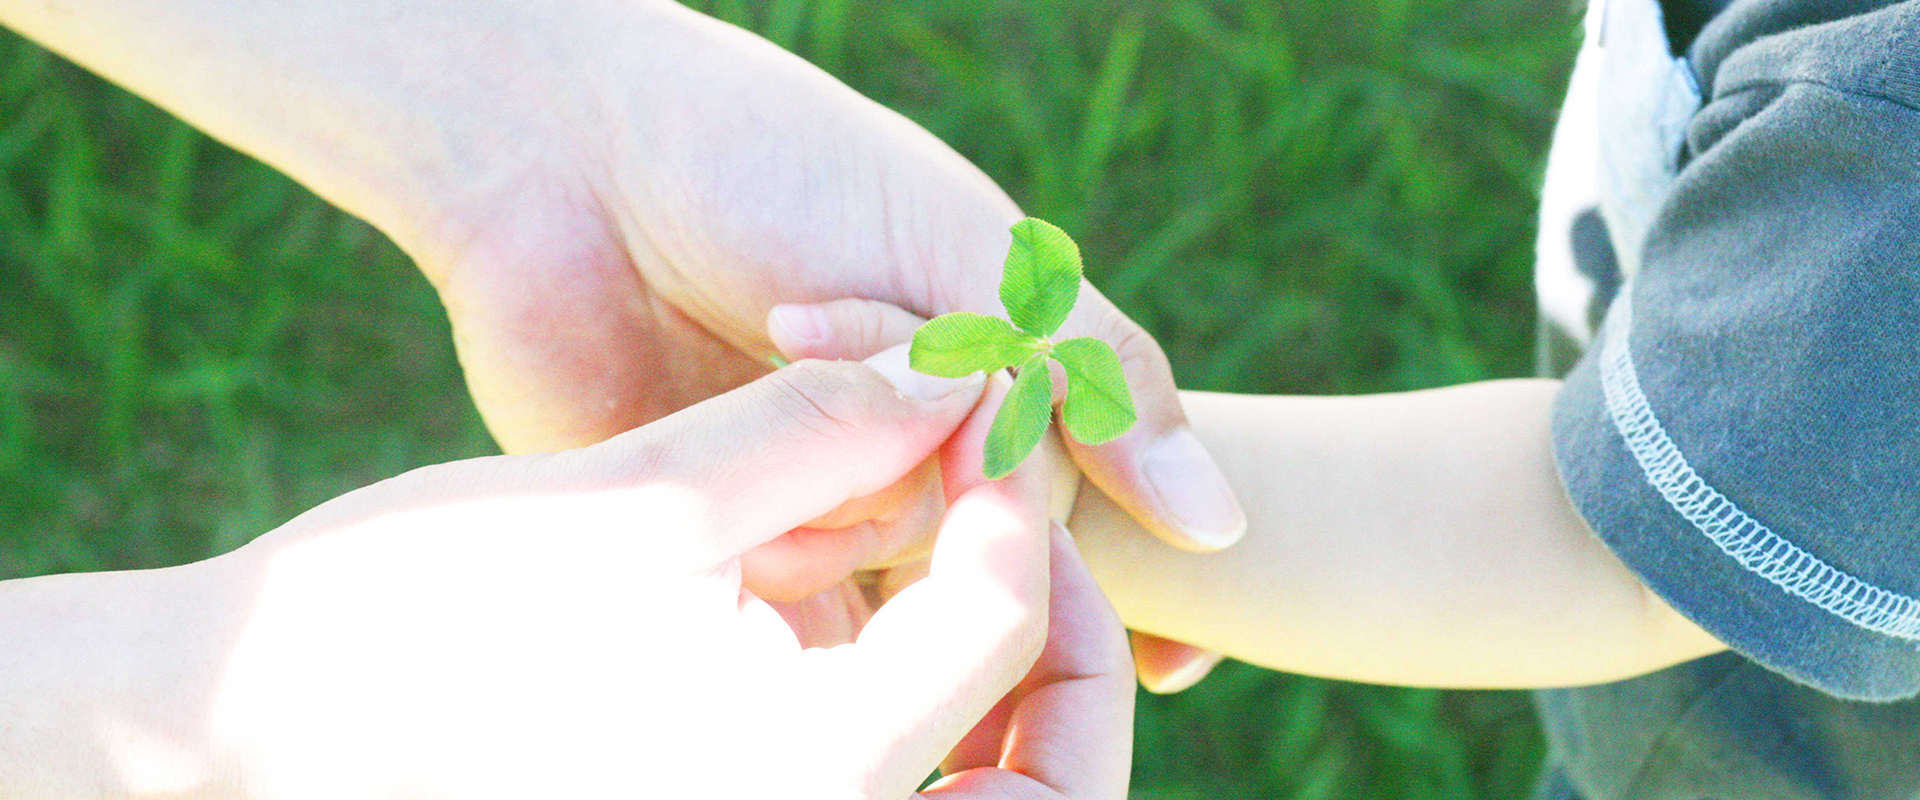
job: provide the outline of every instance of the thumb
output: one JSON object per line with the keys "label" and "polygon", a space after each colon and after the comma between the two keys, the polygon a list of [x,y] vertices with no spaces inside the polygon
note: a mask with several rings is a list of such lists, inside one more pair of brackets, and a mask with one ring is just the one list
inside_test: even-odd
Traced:
{"label": "thumb", "polygon": [[925,318],[886,302],[861,299],[841,299],[815,304],[790,304],[775,306],[768,316],[768,336],[779,351],[788,359],[821,358],[860,358],[910,341]]}
{"label": "thumb", "polygon": [[1248,520],[1223,472],[1190,429],[1181,404],[1168,359],[1156,341],[1088,283],[1082,285],[1079,302],[1054,340],[1085,336],[1103,340],[1115,349],[1135,399],[1139,421],[1122,437],[1095,447],[1066,437],[1069,453],[1088,479],[1160,538],[1182,549],[1206,552],[1225,548],[1243,537]]}
{"label": "thumb", "polygon": [[903,347],[858,362],[805,361],[786,367],[740,388],[593,447],[556,456],[556,468],[590,479],[562,481],[576,488],[603,488],[610,479],[667,500],[702,533],[694,556],[716,563],[732,558],[856,499],[880,491],[909,474],[947,440],[980,399],[984,378],[949,380],[920,374],[908,368]]}

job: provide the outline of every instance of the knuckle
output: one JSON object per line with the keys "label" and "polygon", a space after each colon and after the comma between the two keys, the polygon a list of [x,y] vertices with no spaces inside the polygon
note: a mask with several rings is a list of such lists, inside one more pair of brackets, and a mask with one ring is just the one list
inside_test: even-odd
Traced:
{"label": "knuckle", "polygon": [[872,301],[855,301],[854,307],[850,311],[849,329],[854,341],[858,342],[863,349],[869,349],[878,344],[882,327],[880,311]]}
{"label": "knuckle", "polygon": [[1130,375],[1160,375],[1169,373],[1171,368],[1167,358],[1157,342],[1146,330],[1123,315],[1115,313],[1105,317],[1100,326],[1099,335],[1113,346],[1124,370]]}
{"label": "knuckle", "polygon": [[674,443],[687,440],[686,434],[669,426],[654,430],[630,432],[599,443],[578,449],[520,457],[523,461],[518,467],[548,484],[578,488],[619,489],[640,485],[656,476],[673,473],[683,468],[684,458]]}
{"label": "knuckle", "polygon": [[829,436],[849,433],[860,427],[862,422],[872,417],[876,404],[876,384],[881,379],[869,369],[855,362],[808,360],[779,371],[767,379],[772,403],[783,412],[781,416],[820,434]]}
{"label": "knuckle", "polygon": [[622,436],[580,451],[585,461],[579,468],[594,474],[605,475],[607,482],[616,485],[639,485],[654,476],[672,471],[676,466],[675,449],[670,442],[656,436]]}

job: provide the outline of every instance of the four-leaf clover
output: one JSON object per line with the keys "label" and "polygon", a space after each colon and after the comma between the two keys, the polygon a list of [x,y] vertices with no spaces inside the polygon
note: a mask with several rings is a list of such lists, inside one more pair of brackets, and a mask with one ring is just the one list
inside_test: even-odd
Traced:
{"label": "four-leaf clover", "polygon": [[1043,220],[1028,218],[1014,224],[999,295],[1011,321],[975,313],[951,313],[932,319],[916,330],[910,350],[911,368],[930,375],[957,378],[977,372],[1012,368],[1017,372],[1014,384],[992,423],[985,445],[984,471],[989,480],[1004,477],[1017,467],[1038,443],[1052,420],[1052,389],[1048,358],[1063,365],[1068,382],[1061,414],[1067,431],[1078,441],[1096,446],[1124,434],[1136,420],[1136,412],[1117,354],[1106,342],[1090,337],[1051,341],[1076,303],[1082,278],[1082,259],[1077,245],[1063,230]]}

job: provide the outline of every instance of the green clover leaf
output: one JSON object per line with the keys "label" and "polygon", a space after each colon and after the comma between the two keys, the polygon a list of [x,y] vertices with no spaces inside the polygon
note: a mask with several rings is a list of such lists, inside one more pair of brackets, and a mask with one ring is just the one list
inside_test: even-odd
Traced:
{"label": "green clover leaf", "polygon": [[1021,332],[1004,319],[962,312],[943,315],[921,326],[914,334],[909,354],[910,366],[921,373],[957,379],[977,372],[998,370],[1019,364],[1039,349],[1040,341]]}
{"label": "green clover leaf", "polygon": [[1005,263],[999,296],[1014,325],[1036,337],[1047,337],[1057,331],[1075,304],[1082,276],[1082,259],[1076,243],[1061,229],[1039,219],[1029,218],[1012,225],[1012,243]]}
{"label": "green clover leaf", "polygon": [[1061,418],[1073,439],[1092,446],[1109,442],[1129,430],[1138,416],[1114,348],[1100,340],[1084,336],[1055,343],[1046,339],[1059,329],[1077,301],[1082,272],[1080,249],[1064,231],[1041,220],[1029,218],[1014,224],[999,295],[1012,321],[971,313],[951,313],[932,319],[915,332],[909,355],[911,367],[929,375],[955,378],[978,372],[1018,367],[1014,384],[991,424],[984,446],[983,472],[995,481],[1011,473],[1037,445],[1052,420],[1052,389],[1048,358],[1062,363],[1068,380]]}
{"label": "green clover leaf", "polygon": [[1021,365],[1013,385],[991,424],[984,448],[984,474],[991,480],[997,480],[1011,473],[1037,445],[1052,420],[1052,387],[1045,355],[1036,353]]}
{"label": "green clover leaf", "polygon": [[1062,410],[1062,417],[1067,430],[1076,440],[1089,445],[1103,444],[1124,434],[1137,420],[1136,411],[1126,383],[1122,366],[1114,349],[1104,341],[1089,336],[1062,341],[1054,345],[1051,353],[1065,368],[1068,378],[1068,389]]}

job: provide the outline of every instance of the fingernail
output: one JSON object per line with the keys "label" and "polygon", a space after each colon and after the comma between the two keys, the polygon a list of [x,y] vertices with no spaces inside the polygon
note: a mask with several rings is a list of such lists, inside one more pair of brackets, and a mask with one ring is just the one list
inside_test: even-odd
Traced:
{"label": "fingernail", "polygon": [[976,391],[984,384],[985,376],[980,372],[961,379],[942,378],[918,372],[909,367],[908,346],[904,344],[892,347],[863,361],[888,380],[901,394],[925,401],[938,400],[968,389]]}
{"label": "fingernail", "polygon": [[829,322],[824,311],[816,307],[796,305],[777,305],[769,311],[769,319],[784,337],[799,342],[810,342],[825,339],[829,332]]}
{"label": "fingernail", "polygon": [[1215,550],[1227,547],[1242,538],[1247,528],[1246,516],[1224,475],[1190,429],[1183,426],[1162,436],[1149,447],[1143,457],[1142,470],[1168,519],[1187,538],[1201,549]]}
{"label": "fingernail", "polygon": [[1184,665],[1180,668],[1159,678],[1150,684],[1143,682],[1143,686],[1150,692],[1156,694],[1176,694],[1191,688],[1209,674],[1222,660],[1223,656],[1219,653],[1207,652]]}

